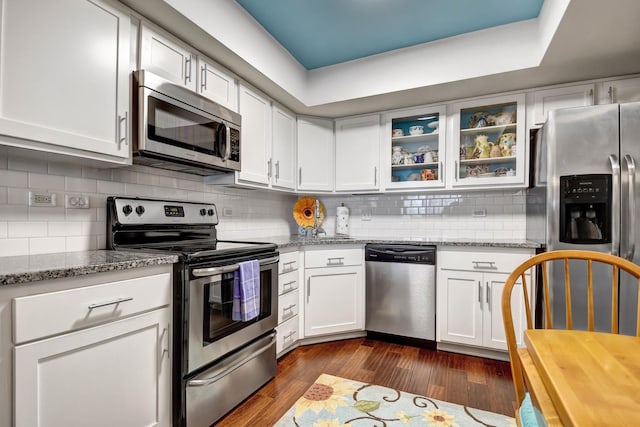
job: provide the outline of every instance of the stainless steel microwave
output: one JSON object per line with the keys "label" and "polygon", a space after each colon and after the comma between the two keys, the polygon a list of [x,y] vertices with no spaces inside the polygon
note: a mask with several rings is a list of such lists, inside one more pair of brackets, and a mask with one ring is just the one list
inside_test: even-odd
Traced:
{"label": "stainless steel microwave", "polygon": [[166,80],[148,71],[141,70],[133,72],[133,123],[134,127],[133,150],[133,163],[199,175],[209,175],[225,172],[240,170],[241,163],[240,154],[241,116],[234,112],[190,90]]}

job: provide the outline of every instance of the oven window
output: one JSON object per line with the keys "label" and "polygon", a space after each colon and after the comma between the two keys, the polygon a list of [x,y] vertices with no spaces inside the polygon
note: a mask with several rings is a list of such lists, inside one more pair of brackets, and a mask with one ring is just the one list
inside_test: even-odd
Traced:
{"label": "oven window", "polygon": [[225,145],[217,143],[218,139],[225,140],[225,126],[219,122],[206,117],[181,108],[175,105],[153,97],[149,95],[148,100],[148,137],[153,140],[180,147],[220,157],[225,153],[218,153],[218,147]]}
{"label": "oven window", "polygon": [[233,273],[228,273],[221,276],[221,280],[212,283],[205,287],[204,299],[205,303],[203,333],[204,335],[203,340],[205,344],[211,343],[271,315],[271,297],[272,291],[271,287],[275,285],[271,283],[271,269],[261,270],[260,277],[260,313],[258,317],[246,322],[232,320],[233,296],[233,287],[234,277]]}

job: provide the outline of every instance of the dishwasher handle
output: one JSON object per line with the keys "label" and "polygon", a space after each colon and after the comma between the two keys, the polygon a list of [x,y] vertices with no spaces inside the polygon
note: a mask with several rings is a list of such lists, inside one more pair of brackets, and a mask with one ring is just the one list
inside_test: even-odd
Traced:
{"label": "dishwasher handle", "polygon": [[405,247],[399,245],[372,247],[368,245],[365,249],[365,261],[392,262],[430,264],[435,264],[435,248],[431,246],[421,247],[417,247],[414,245],[408,245]]}

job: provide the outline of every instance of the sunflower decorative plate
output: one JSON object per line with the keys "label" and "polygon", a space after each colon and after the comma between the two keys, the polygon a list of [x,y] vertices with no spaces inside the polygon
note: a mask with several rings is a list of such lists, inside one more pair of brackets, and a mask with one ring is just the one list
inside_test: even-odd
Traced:
{"label": "sunflower decorative plate", "polygon": [[[293,208],[293,217],[298,225],[303,228],[311,228],[314,226],[315,218],[315,207],[316,199],[311,197],[301,197],[295,204]],[[317,225],[320,226],[325,218],[325,210],[323,205],[319,200],[319,217],[317,220]]]}

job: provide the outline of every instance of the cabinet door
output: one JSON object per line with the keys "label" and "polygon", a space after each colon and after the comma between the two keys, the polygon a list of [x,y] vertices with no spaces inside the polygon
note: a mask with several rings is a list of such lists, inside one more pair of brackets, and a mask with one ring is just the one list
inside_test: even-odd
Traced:
{"label": "cabinet door", "polygon": [[260,184],[269,185],[269,171],[271,147],[271,108],[270,101],[244,85],[240,85],[239,112],[242,117],[241,152],[241,170],[239,174],[239,180]]}
{"label": "cabinet door", "polygon": [[548,112],[557,109],[584,106],[589,106],[594,104],[594,84],[582,85],[558,88],[538,91],[534,93],[534,104],[532,110],[532,125],[541,125],[546,121]]}
{"label": "cabinet door", "polygon": [[146,25],[142,24],[140,34],[141,39],[140,48],[140,61],[139,68],[150,71],[166,79],[195,91],[196,85],[195,65],[193,64],[195,57],[186,45],[182,44],[176,40],[170,38],[159,34]]}
{"label": "cabinet door", "polygon": [[15,409],[16,427],[52,426],[79,426],[89,424],[98,427],[127,426],[170,426],[170,388],[169,337],[170,309],[164,308],[146,314],[55,337],[17,346],[14,353]]}
{"label": "cabinet door", "polygon": [[294,190],[295,186],[296,132],[296,123],[295,116],[278,106],[273,106],[273,121],[272,146],[271,180],[272,186],[285,189]]}
{"label": "cabinet door", "polygon": [[297,144],[298,148],[297,152],[298,166],[298,190],[303,191],[333,191],[334,151],[334,141],[333,122],[329,120],[309,118],[304,119],[299,118],[297,122]]}
{"label": "cabinet door", "polygon": [[438,278],[443,282],[438,285],[438,289],[444,292],[440,300],[441,305],[438,310],[437,318],[440,325],[440,340],[449,342],[481,346],[483,342],[482,332],[483,334],[482,322],[483,318],[482,307],[482,274],[472,272],[449,270],[442,270]]}
{"label": "cabinet door", "polygon": [[336,169],[335,182],[335,191],[348,191],[375,190],[379,188],[380,146],[380,119],[378,115],[349,119],[337,120],[335,132],[335,165]]}
{"label": "cabinet door", "polygon": [[219,67],[201,57],[198,58],[199,80],[199,93],[208,98],[234,111],[238,112],[238,84],[236,79],[229,73],[224,72]]}
{"label": "cabinet door", "polygon": [[449,181],[453,187],[478,188],[525,187],[525,160],[528,149],[528,141],[525,137],[525,94],[517,95],[495,97],[463,102],[453,106],[451,137],[453,144],[453,175]]}
{"label": "cabinet door", "polygon": [[305,270],[305,310],[304,314],[305,330],[305,336],[311,336],[360,330],[364,330],[364,286],[362,266],[342,267],[310,269]]}
{"label": "cabinet door", "polygon": [[607,82],[603,82],[603,89],[601,96],[600,103],[623,103],[640,101],[640,78],[634,78],[630,79],[626,79]]}
{"label": "cabinet door", "polygon": [[40,149],[121,163],[130,157],[128,142],[129,113],[130,19],[128,15],[99,0],[62,0],[53,2],[44,0],[3,0],[2,5],[0,68],[0,133],[18,138],[15,145],[33,148],[34,144],[28,140],[47,144]]}
{"label": "cabinet door", "polygon": [[[494,273],[485,273],[483,278],[485,289],[484,317],[483,322],[484,334],[483,332],[484,339],[483,346],[506,351],[507,347],[501,305],[502,293],[508,274]],[[523,334],[526,327],[526,314],[521,280],[518,280],[512,292],[511,302],[512,306],[512,316],[516,333],[516,341],[519,346],[524,345],[523,338]],[[531,280],[527,278],[529,289],[528,297],[532,298],[531,289]],[[534,304],[531,299],[530,304]]]}

